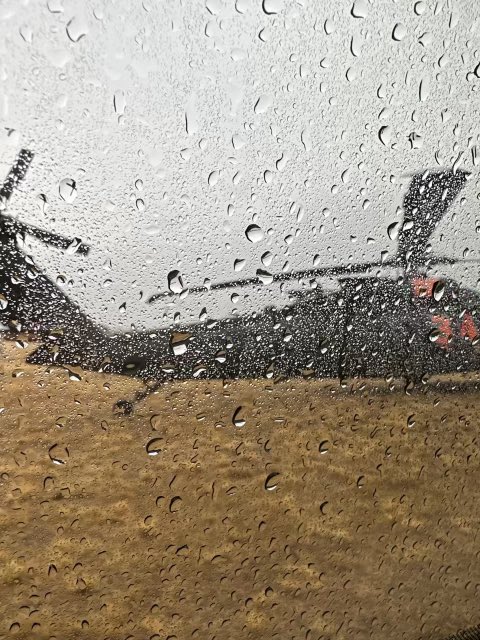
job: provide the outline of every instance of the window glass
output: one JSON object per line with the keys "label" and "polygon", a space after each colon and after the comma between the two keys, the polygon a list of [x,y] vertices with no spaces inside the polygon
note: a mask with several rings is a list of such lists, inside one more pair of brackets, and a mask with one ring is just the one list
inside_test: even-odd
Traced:
{"label": "window glass", "polygon": [[442,638],[480,623],[477,607],[480,578],[477,537],[479,335],[478,93],[480,89],[479,8],[468,0],[340,0],[1,0],[0,5],[0,597],[0,638],[162,640],[248,638],[318,640],[332,638]]}

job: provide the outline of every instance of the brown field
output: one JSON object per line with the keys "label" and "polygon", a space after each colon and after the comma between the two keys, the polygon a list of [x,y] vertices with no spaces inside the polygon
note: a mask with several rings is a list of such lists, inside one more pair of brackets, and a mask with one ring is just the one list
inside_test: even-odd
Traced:
{"label": "brown field", "polygon": [[[341,388],[337,382],[295,380],[276,384],[270,381],[192,381],[168,385],[139,405],[132,417],[115,416],[111,409],[117,399],[130,396],[141,386],[138,381],[80,371],[79,381],[66,370],[24,365],[26,350],[5,342],[0,373],[1,500],[0,513],[0,638],[145,640],[230,639],[441,639],[457,629],[480,623],[479,500],[480,471],[478,395],[472,392],[446,393],[431,386],[428,391],[406,395],[400,385],[397,391]],[[146,444],[157,437],[158,456],[147,455]],[[233,426],[232,417],[239,406],[244,426]]]}

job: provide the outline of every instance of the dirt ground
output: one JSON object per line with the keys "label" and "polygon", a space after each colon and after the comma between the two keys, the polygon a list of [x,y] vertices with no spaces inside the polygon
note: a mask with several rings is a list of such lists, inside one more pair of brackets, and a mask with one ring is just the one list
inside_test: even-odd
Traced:
{"label": "dirt ground", "polygon": [[275,384],[271,381],[192,381],[168,385],[139,405],[133,417],[115,416],[111,408],[116,400],[131,396],[141,385],[138,381],[91,373],[25,365],[25,357],[31,346],[4,342],[0,378],[0,638],[145,640],[226,639],[441,639],[457,629],[480,623],[479,500],[480,469],[478,392],[448,393],[431,385],[428,392],[406,395],[401,385],[396,390],[340,387],[338,382],[296,380]]}

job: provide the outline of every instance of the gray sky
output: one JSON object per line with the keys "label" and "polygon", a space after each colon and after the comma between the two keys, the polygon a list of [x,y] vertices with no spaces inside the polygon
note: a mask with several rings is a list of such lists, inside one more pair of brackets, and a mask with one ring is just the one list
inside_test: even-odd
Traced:
{"label": "gray sky", "polygon": [[[5,175],[19,147],[26,146],[37,154],[25,182],[12,199],[9,212],[46,229],[84,238],[93,248],[87,259],[30,243],[36,262],[54,278],[62,276],[71,295],[91,315],[111,328],[152,327],[171,322],[176,311],[186,320],[196,319],[203,306],[210,317],[244,312],[286,299],[277,286],[240,290],[238,301],[225,292],[148,306],[145,298],[167,288],[167,272],[178,268],[186,285],[253,275],[260,268],[279,273],[287,261],[292,269],[313,267],[314,255],[322,266],[379,258],[382,251],[396,251],[386,232],[389,224],[401,218],[400,204],[411,172],[457,165],[473,171],[473,177],[435,234],[434,252],[460,258],[468,249],[470,258],[478,257],[478,170],[473,161],[478,147],[480,78],[473,72],[480,63],[480,7],[474,1],[340,0],[265,0],[265,12],[261,0],[1,0],[0,11],[0,169]],[[477,287],[479,268],[457,266],[449,272],[469,286]],[[58,183],[69,178],[78,184],[74,202],[61,200]],[[244,232],[251,223],[263,230],[263,240],[251,244]],[[265,268],[261,257],[270,251],[272,263]],[[233,270],[238,260],[246,261],[241,272]]]}

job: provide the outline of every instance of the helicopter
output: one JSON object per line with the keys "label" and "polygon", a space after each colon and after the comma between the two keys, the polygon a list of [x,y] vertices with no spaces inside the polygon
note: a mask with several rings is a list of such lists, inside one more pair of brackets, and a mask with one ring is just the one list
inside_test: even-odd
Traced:
{"label": "helicopter", "polygon": [[[112,333],[92,320],[51,280],[37,269],[33,261],[21,248],[21,238],[30,234],[55,247],[87,256],[90,248],[78,238],[69,239],[20,222],[5,214],[7,203],[16,187],[24,177],[33,157],[32,152],[22,148],[0,192],[0,321],[15,333],[28,332],[40,345],[26,358],[29,363],[68,366],[141,378],[147,386],[131,400],[119,400],[115,406],[126,414],[131,413],[135,405],[169,380],[267,378],[276,381],[288,378],[403,378],[413,385],[433,374],[460,373],[480,370],[480,295],[451,279],[428,275],[433,265],[454,264],[461,260],[430,255],[428,240],[448,209],[465,185],[471,174],[458,169],[422,172],[413,175],[403,201],[404,222],[397,224],[398,249],[396,255],[376,262],[320,267],[271,275],[269,282],[309,283],[308,288],[291,292],[289,303],[279,307],[270,306],[253,314],[181,324],[148,332],[139,331]],[[181,294],[264,285],[263,273],[255,277],[222,282],[184,289]],[[325,290],[316,280],[323,277],[337,278],[340,286],[336,291]],[[156,293],[148,299],[148,305],[180,294],[168,291]],[[398,276],[390,275],[393,268]]]}

